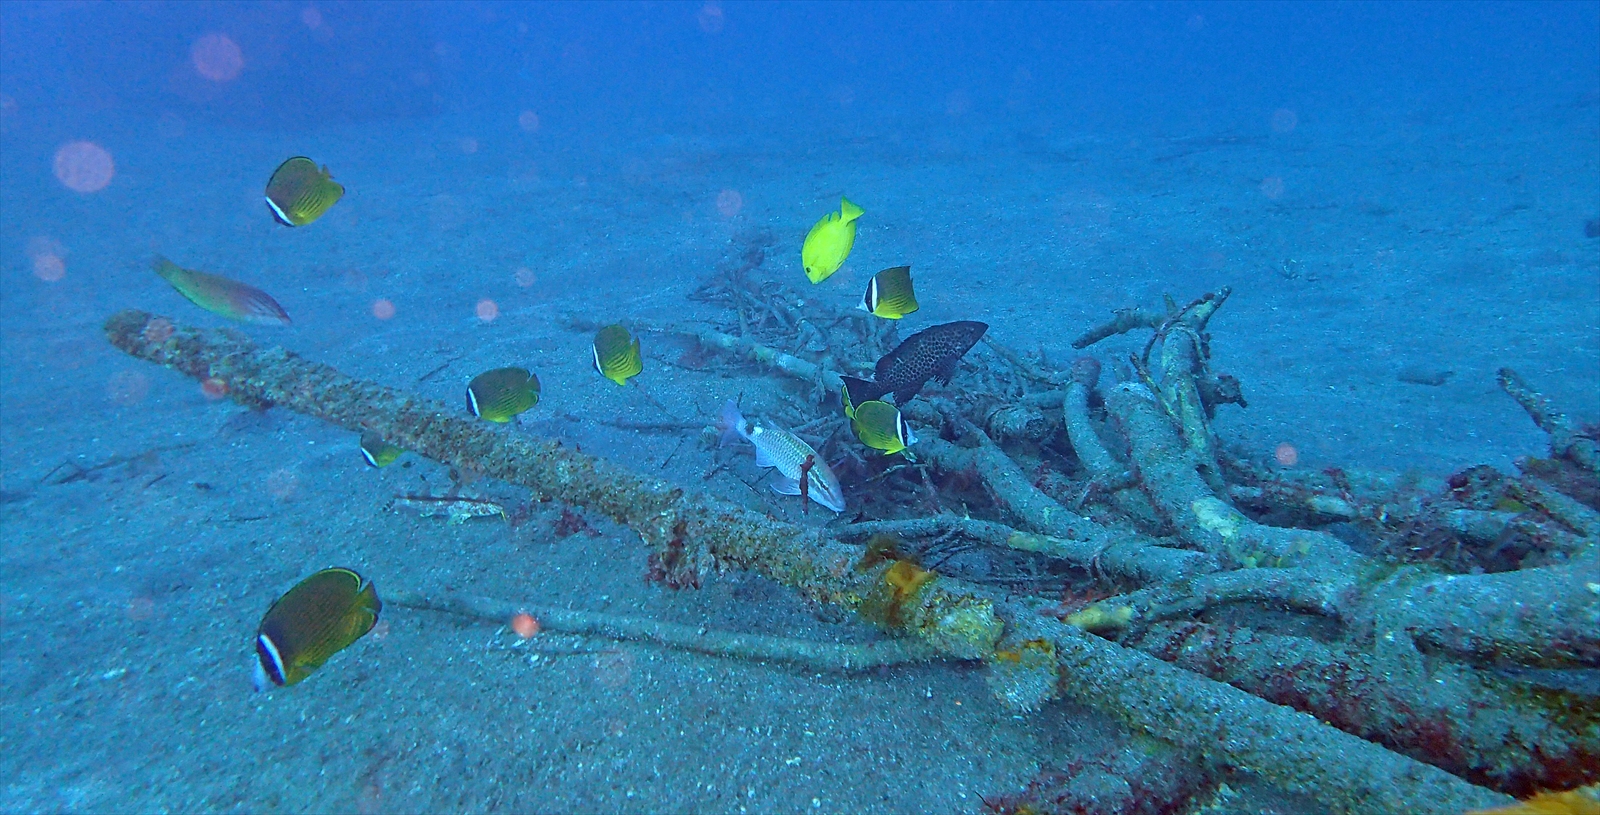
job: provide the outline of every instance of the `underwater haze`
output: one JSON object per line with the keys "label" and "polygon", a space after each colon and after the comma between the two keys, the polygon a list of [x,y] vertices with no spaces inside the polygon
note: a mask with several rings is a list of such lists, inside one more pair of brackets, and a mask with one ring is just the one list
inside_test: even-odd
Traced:
{"label": "underwater haze", "polygon": [[[923,395],[901,407],[918,434],[938,442],[936,398],[970,404],[1022,397],[1000,349],[1063,372],[1083,353],[1071,341],[1121,309],[1175,307],[1228,288],[1204,339],[1214,367],[1237,379],[1244,404],[1217,404],[1213,428],[1232,456],[1308,473],[1382,471],[1424,485],[1481,464],[1512,474],[1520,457],[1548,455],[1550,440],[1495,380],[1508,365],[1579,423],[1600,421],[1600,3],[808,2],[7,2],[0,21],[0,812],[978,812],[1079,756],[1121,745],[1127,734],[1093,707],[1056,699],[1018,712],[975,661],[916,661],[855,672],[715,654],[560,624],[441,613],[414,598],[454,596],[832,644],[883,643],[880,628],[750,569],[705,567],[688,586],[633,529],[452,461],[431,460],[297,410],[234,402],[223,365],[198,380],[113,348],[105,321],[126,308],[162,316],[163,333],[216,328],[439,404],[497,436],[547,440],[809,530],[922,513],[914,468],[887,471],[840,419],[839,392],[706,345],[704,330],[757,339],[820,368],[885,379],[885,366],[808,307],[851,315],[878,270],[910,265],[919,309],[867,336],[890,343],[953,320],[986,323],[984,341],[925,360]],[[1318,808],[1311,797],[1240,772],[1225,811],[1294,813]],[[846,199],[864,213],[821,237],[845,255],[837,270],[809,279],[801,248]],[[797,430],[796,473],[762,474],[747,428]],[[1147,337],[1135,332],[1096,346],[1108,386],[1128,379]],[[1038,485],[1078,461],[1050,436],[1022,452]],[[844,512],[824,504],[818,462],[838,470]],[[961,516],[960,486],[937,481],[936,508]],[[749,428],[717,426],[729,399],[753,420]],[[602,351],[595,330],[618,322],[633,331]]]}

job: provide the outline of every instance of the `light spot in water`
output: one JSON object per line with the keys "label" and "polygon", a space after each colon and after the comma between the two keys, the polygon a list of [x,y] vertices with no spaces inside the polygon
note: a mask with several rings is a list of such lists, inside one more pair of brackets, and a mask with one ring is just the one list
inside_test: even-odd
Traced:
{"label": "light spot in water", "polygon": [[396,310],[395,306],[390,300],[381,298],[374,301],[372,305],[372,313],[374,317],[380,320],[388,320],[395,316]]}
{"label": "light spot in water", "polygon": [[1274,456],[1279,464],[1286,467],[1292,467],[1298,463],[1298,451],[1294,446],[1287,442],[1282,442],[1275,447]]}
{"label": "light spot in water", "polygon": [[61,146],[54,155],[53,170],[57,179],[68,188],[81,193],[90,193],[100,191],[109,185],[115,173],[114,162],[110,153],[102,147],[90,141],[74,141]]}
{"label": "light spot in water", "polygon": [[148,393],[150,386],[149,380],[142,373],[131,371],[119,371],[111,376],[107,383],[107,395],[117,405],[130,406],[136,404],[144,399]]}
{"label": "light spot in water", "polygon": [[219,33],[209,33],[199,38],[191,48],[191,60],[197,72],[206,79],[219,83],[231,81],[239,76],[244,66],[244,60],[241,48],[227,35]]}
{"label": "light spot in water", "polygon": [[297,492],[298,484],[298,475],[289,468],[280,468],[269,474],[266,483],[266,487],[269,493],[279,500],[288,500]]}
{"label": "light spot in water", "polygon": [[479,149],[479,143],[477,139],[469,137],[459,139],[459,146],[463,153],[468,155],[475,154]]}
{"label": "light spot in water", "polygon": [[57,282],[64,278],[66,271],[64,260],[58,255],[51,253],[44,253],[34,256],[33,261],[33,272],[40,279],[46,282]]}
{"label": "light spot in water", "polygon": [[725,14],[720,4],[713,2],[707,2],[701,6],[696,16],[697,22],[700,28],[707,33],[719,33],[725,25]]}
{"label": "light spot in water", "polygon": [[476,314],[479,319],[484,322],[491,322],[498,318],[499,312],[497,302],[486,298],[479,301],[476,305]]}
{"label": "light spot in water", "polygon": [[1259,188],[1261,193],[1269,199],[1274,200],[1278,199],[1285,191],[1285,185],[1282,177],[1271,176],[1263,179],[1260,184]]}
{"label": "light spot in water", "polygon": [[724,218],[732,218],[741,211],[743,204],[742,196],[738,191],[730,189],[724,189],[718,193],[716,201],[717,210]]}
{"label": "light spot in water", "polygon": [[302,10],[300,17],[304,25],[313,30],[321,28],[324,22],[321,12],[315,7],[309,6]]}
{"label": "light spot in water", "polygon": [[513,616],[509,623],[512,630],[522,639],[528,639],[539,633],[540,625],[534,617],[526,612],[522,612]]}
{"label": "light spot in water", "polygon": [[1297,125],[1298,120],[1295,112],[1288,109],[1280,108],[1273,113],[1270,120],[1271,129],[1276,133],[1282,134],[1292,132]]}
{"label": "light spot in water", "polygon": [[537,281],[537,276],[535,272],[525,267],[519,267],[514,274],[514,280],[519,287],[526,288],[533,286]]}
{"label": "light spot in water", "polygon": [[621,650],[610,650],[595,655],[593,663],[594,677],[597,683],[606,688],[617,689],[626,686],[631,680],[631,675],[634,658],[631,653]]}
{"label": "light spot in water", "polygon": [[523,131],[531,133],[538,131],[540,124],[540,120],[538,115],[532,110],[524,110],[518,117],[518,125]]}
{"label": "light spot in water", "polygon": [[201,382],[201,390],[203,394],[208,400],[215,401],[224,398],[228,392],[228,386],[223,380],[213,377],[209,377]]}

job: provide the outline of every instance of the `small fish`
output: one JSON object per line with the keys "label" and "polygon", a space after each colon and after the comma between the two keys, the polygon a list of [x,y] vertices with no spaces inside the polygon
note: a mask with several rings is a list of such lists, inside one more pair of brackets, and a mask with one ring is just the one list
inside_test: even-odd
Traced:
{"label": "small fish", "polygon": [[835,273],[842,265],[852,248],[857,229],[855,221],[865,212],[847,199],[841,198],[840,212],[826,214],[812,227],[805,239],[802,249],[802,262],[807,276],[813,284],[819,283]]}
{"label": "small fish", "polygon": [[354,643],[374,627],[382,607],[373,584],[352,570],[343,568],[329,568],[315,573],[301,581],[272,604],[261,621],[256,641],[255,683],[257,690],[267,690],[268,682],[280,686],[292,685],[306,678],[334,654]]}
{"label": "small fish", "polygon": [[405,450],[398,446],[390,443],[373,433],[364,433],[360,440],[360,450],[367,463],[372,467],[379,468],[385,467],[394,462]]}
{"label": "small fish", "polygon": [[603,376],[619,385],[625,385],[628,379],[642,372],[642,363],[639,340],[631,336],[623,326],[614,324],[602,328],[597,334],[593,343],[594,364],[597,371]]}
{"label": "small fish", "polygon": [[788,495],[801,495],[834,512],[844,512],[845,502],[837,477],[811,446],[791,433],[776,426],[752,423],[744,418],[733,400],[729,400],[723,408],[720,422],[724,443],[736,436],[747,440],[756,448],[756,466],[776,468],[779,474],[771,488],[778,493]]}
{"label": "small fish", "polygon": [[307,157],[293,157],[282,163],[271,176],[265,191],[265,200],[274,217],[285,226],[302,226],[317,220],[343,196],[344,187],[333,180],[326,166],[319,167]]}
{"label": "small fish", "polygon": [[897,320],[918,310],[919,306],[914,293],[909,266],[897,266],[880,271],[870,280],[862,301],[857,308],[882,318]]}
{"label": "small fish", "polygon": [[919,441],[898,408],[886,402],[871,399],[856,406],[852,418],[852,426],[857,437],[862,443],[885,454],[899,453]]}
{"label": "small fish", "polygon": [[270,295],[249,285],[227,278],[180,267],[158,254],[153,263],[154,271],[194,304],[206,310],[224,317],[249,323],[275,325],[288,325],[291,321],[286,312]]}
{"label": "small fish", "polygon": [[985,323],[973,321],[958,321],[933,326],[909,336],[897,347],[878,361],[873,381],[850,377],[842,377],[845,403],[855,406],[893,392],[896,405],[903,405],[917,394],[930,378],[947,384],[959,361],[983,335],[988,327]]}
{"label": "small fish", "polygon": [[396,497],[389,507],[392,510],[408,509],[417,512],[420,517],[447,517],[447,525],[456,526],[473,517],[499,517],[508,523],[512,522],[503,505],[492,500],[455,496],[402,495]]}
{"label": "small fish", "polygon": [[491,422],[504,423],[535,406],[540,399],[540,384],[538,378],[525,369],[517,367],[505,367],[491,370],[480,374],[472,379],[468,387],[468,407],[474,415]]}

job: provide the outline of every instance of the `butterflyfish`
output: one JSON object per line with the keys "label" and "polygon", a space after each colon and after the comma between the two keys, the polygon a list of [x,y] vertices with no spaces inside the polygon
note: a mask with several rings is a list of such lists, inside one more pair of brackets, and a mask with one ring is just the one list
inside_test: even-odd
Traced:
{"label": "butterflyfish", "polygon": [[271,296],[259,289],[228,278],[180,267],[158,254],[153,261],[153,270],[173,286],[179,293],[199,307],[224,317],[249,323],[275,325],[288,325],[291,321],[286,312]]}
{"label": "butterflyfish", "polygon": [[918,440],[901,413],[894,405],[878,400],[868,400],[856,406],[852,418],[852,427],[858,439],[867,446],[887,454],[895,454],[903,451]]}
{"label": "butterflyfish", "polygon": [[480,374],[472,379],[468,386],[468,407],[475,416],[496,423],[508,422],[517,415],[536,406],[540,397],[540,384],[538,378],[526,369],[515,367],[505,367],[491,370]]}
{"label": "butterflyfish", "polygon": [[897,320],[918,310],[919,306],[914,293],[909,266],[897,266],[880,271],[869,282],[863,299],[857,307],[881,318]]}
{"label": "butterflyfish", "polygon": [[265,200],[274,217],[285,226],[303,226],[316,220],[331,208],[343,195],[344,187],[333,180],[326,166],[320,167],[307,157],[293,157],[284,162],[275,170],[266,187]]}
{"label": "butterflyfish", "polygon": [[256,639],[255,683],[257,690],[266,690],[270,684],[285,686],[300,682],[320,667],[332,656],[355,642],[375,626],[382,606],[373,584],[352,570],[344,568],[329,568],[315,573],[301,581],[272,604],[261,621]]}
{"label": "butterflyfish", "polygon": [[843,376],[847,403],[858,405],[893,392],[896,405],[903,405],[917,394],[930,378],[947,384],[961,358],[983,335],[988,327],[985,323],[973,321],[958,321],[933,326],[911,335],[877,362],[873,381]]}
{"label": "butterflyfish", "polygon": [[801,495],[834,512],[844,512],[845,502],[841,487],[833,471],[809,444],[788,431],[771,424],[749,422],[742,414],[734,401],[729,400],[723,408],[720,422],[725,442],[735,437],[743,438],[755,447],[757,467],[776,469],[777,475],[771,488],[775,492],[786,495]]}
{"label": "butterflyfish", "polygon": [[857,229],[855,221],[865,212],[847,199],[841,198],[840,212],[830,212],[817,221],[806,236],[802,249],[802,261],[806,275],[813,284],[819,283],[833,274],[841,267],[852,248]]}
{"label": "butterflyfish", "polygon": [[628,379],[639,374],[643,370],[639,339],[631,336],[623,326],[614,324],[602,328],[597,334],[593,343],[594,368],[603,376],[619,385],[625,385]]}
{"label": "butterflyfish", "polygon": [[375,434],[369,432],[363,434],[360,440],[360,450],[367,463],[372,467],[379,468],[385,467],[394,462],[405,450],[398,446],[388,442]]}

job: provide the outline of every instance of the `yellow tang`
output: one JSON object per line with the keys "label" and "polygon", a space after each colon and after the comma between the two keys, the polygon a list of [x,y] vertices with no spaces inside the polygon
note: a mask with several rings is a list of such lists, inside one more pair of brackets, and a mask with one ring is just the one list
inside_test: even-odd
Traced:
{"label": "yellow tang", "polygon": [[887,454],[899,453],[918,440],[900,412],[894,405],[878,400],[869,400],[855,406],[852,421],[853,428],[858,438],[867,446]]}
{"label": "yellow tang", "polygon": [[306,678],[334,654],[352,644],[375,626],[382,606],[373,584],[352,570],[343,568],[328,568],[307,577],[274,602],[261,621],[255,645],[258,659],[255,669],[255,683],[258,690],[266,690],[268,681],[280,686],[292,685]]}
{"label": "yellow tang", "polygon": [[326,166],[319,167],[307,157],[293,157],[281,164],[270,178],[265,193],[266,203],[276,219],[286,226],[302,226],[317,220],[343,196],[344,187],[333,180]]}
{"label": "yellow tang", "polygon": [[625,385],[628,379],[642,372],[642,363],[639,340],[631,336],[622,325],[613,324],[602,328],[597,334],[593,343],[594,364],[597,371],[603,376],[619,385]]}
{"label": "yellow tang", "polygon": [[809,231],[802,248],[802,260],[806,275],[813,284],[820,283],[839,269],[852,249],[857,229],[855,222],[864,212],[861,208],[841,197],[841,210],[836,213],[831,212],[822,217]]}
{"label": "yellow tang", "polygon": [[291,321],[286,312],[270,295],[249,285],[227,278],[180,267],[158,254],[153,261],[153,270],[186,298],[203,309],[234,320],[259,324],[288,325]]}
{"label": "yellow tang", "polygon": [[897,320],[920,309],[913,290],[909,266],[897,266],[880,271],[870,280],[862,301],[857,308],[883,318]]}
{"label": "yellow tang", "polygon": [[398,446],[390,443],[373,433],[364,433],[360,440],[360,450],[364,458],[369,465],[376,468],[385,467],[394,462],[405,450]]}
{"label": "yellow tang", "polygon": [[492,422],[503,423],[508,422],[517,415],[536,406],[540,397],[540,384],[538,378],[525,369],[516,367],[505,367],[491,370],[480,374],[472,379],[468,387],[468,406],[474,415]]}

